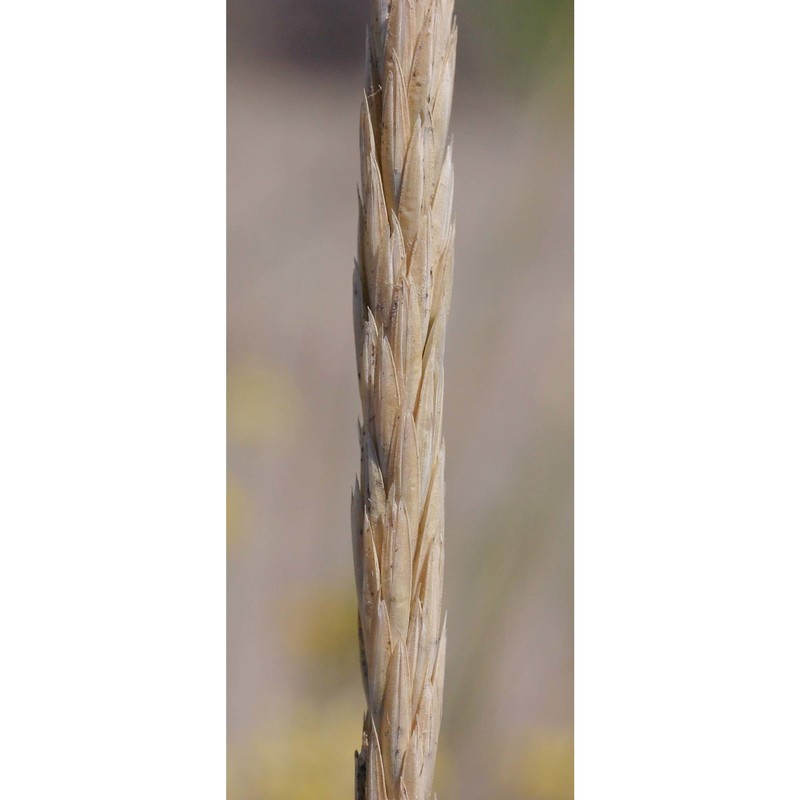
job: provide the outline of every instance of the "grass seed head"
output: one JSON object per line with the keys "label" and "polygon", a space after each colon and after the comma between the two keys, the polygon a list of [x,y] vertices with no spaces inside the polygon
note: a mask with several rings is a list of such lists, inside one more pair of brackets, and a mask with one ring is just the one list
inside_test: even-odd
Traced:
{"label": "grass seed head", "polygon": [[457,36],[451,0],[371,0],[367,35],[366,80],[360,119],[361,184],[359,191],[358,251],[353,280],[354,323],[359,386],[362,406],[361,469],[352,498],[353,547],[358,597],[362,672],[367,703],[362,743],[356,766],[356,800],[430,800],[441,713],[446,634],[442,603],[444,551],[444,448],[442,420],[444,338],[452,285],[454,228],[452,216],[453,183],[452,150],[449,131]]}

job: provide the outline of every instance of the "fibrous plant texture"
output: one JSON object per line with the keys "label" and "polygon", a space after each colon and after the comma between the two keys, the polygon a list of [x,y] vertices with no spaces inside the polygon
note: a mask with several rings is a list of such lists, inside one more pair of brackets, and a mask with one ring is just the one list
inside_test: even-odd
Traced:
{"label": "fibrous plant texture", "polygon": [[452,218],[453,172],[449,125],[455,65],[456,35],[452,0],[372,0],[367,39],[367,83],[361,113],[361,185],[359,195],[359,243],[354,275],[354,319],[358,373],[363,415],[360,427],[361,475],[356,480],[352,502],[353,547],[358,596],[362,675],[367,702],[361,752],[356,754],[356,800],[430,800],[442,707],[446,633],[442,609],[445,450],[442,433],[444,339],[452,284],[454,227]]}

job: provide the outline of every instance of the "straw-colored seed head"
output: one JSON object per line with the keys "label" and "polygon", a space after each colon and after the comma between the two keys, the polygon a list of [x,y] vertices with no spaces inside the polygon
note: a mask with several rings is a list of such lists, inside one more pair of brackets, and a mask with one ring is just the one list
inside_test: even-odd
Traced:
{"label": "straw-colored seed head", "polygon": [[445,451],[442,433],[444,337],[452,284],[454,228],[452,219],[453,175],[449,126],[455,63],[456,33],[451,0],[372,0],[367,37],[367,76],[360,121],[361,184],[359,194],[359,241],[354,276],[354,320],[358,374],[363,417],[360,427],[361,469],[352,497],[353,548],[358,599],[362,674],[367,702],[361,753],[356,758],[357,800],[430,800],[442,705],[446,634],[442,610]]}

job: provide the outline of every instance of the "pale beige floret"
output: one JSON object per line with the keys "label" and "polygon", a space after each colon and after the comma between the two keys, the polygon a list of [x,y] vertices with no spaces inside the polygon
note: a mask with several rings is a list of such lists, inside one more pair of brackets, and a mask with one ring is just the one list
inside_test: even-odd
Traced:
{"label": "pale beige floret", "polygon": [[353,549],[358,597],[362,674],[367,702],[361,751],[356,758],[356,800],[430,800],[442,707],[446,633],[442,605],[444,553],[444,447],[442,423],[444,339],[452,285],[454,228],[452,217],[453,175],[449,128],[455,61],[456,37],[452,0],[372,0],[367,37],[367,77],[360,122],[361,170],[358,253],[354,273],[354,322],[362,420],[360,427],[361,469],[352,498]]}

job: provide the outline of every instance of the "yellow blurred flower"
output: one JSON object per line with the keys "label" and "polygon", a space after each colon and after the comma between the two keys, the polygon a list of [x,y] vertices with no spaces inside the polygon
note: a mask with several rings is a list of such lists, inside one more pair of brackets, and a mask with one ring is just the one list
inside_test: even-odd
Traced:
{"label": "yellow blurred flower", "polygon": [[357,601],[351,581],[348,575],[344,582],[326,585],[296,597],[289,603],[284,616],[284,631],[289,651],[295,657],[300,668],[304,670],[309,690],[322,696],[333,691],[358,689],[361,685],[359,675],[357,621]]}
{"label": "yellow blurred flower", "polygon": [[291,381],[287,376],[256,361],[247,360],[234,364],[229,368],[227,383],[227,412],[229,441],[247,445],[291,438],[296,420],[297,394]]}
{"label": "yellow blurred flower", "polygon": [[323,798],[344,798],[352,796],[354,784],[353,754],[360,746],[360,732],[361,722],[357,708],[352,704],[335,702],[323,706],[303,705],[297,714],[275,730],[264,734],[253,741],[244,757],[241,753],[229,762],[229,777],[228,800],[319,800]]}
{"label": "yellow blurred flower", "polygon": [[245,489],[238,480],[229,474],[227,480],[227,495],[226,518],[227,541],[229,545],[239,542],[244,534],[245,521],[249,513],[250,503]]}
{"label": "yellow blurred flower", "polygon": [[572,731],[540,730],[515,738],[507,748],[508,758],[504,759],[501,781],[505,791],[512,796],[529,800],[574,800],[574,752]]}

